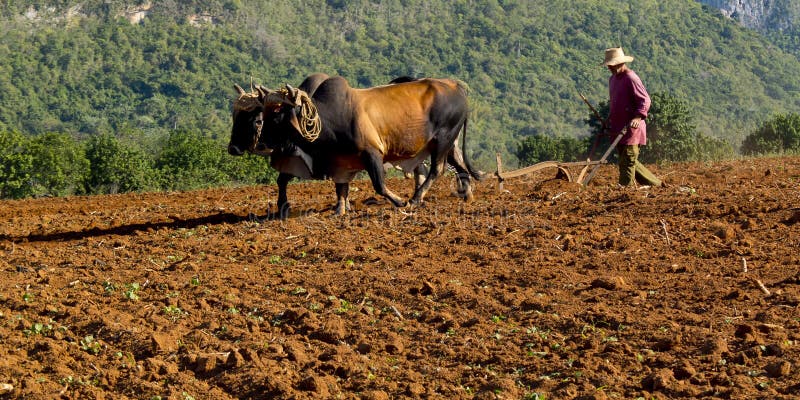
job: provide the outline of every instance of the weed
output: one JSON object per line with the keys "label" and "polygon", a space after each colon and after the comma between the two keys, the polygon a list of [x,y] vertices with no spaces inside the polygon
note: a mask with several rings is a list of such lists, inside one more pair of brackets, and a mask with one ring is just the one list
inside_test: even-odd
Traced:
{"label": "weed", "polygon": [[134,282],[127,285],[126,286],[127,291],[123,292],[123,296],[127,299],[133,301],[138,301],[140,298],[138,294],[136,293],[140,290],[140,286],[138,283]]}
{"label": "weed", "polygon": [[348,267],[353,267],[355,264],[354,260],[350,259],[349,259],[345,261],[345,266]]}
{"label": "weed", "polygon": [[305,288],[301,287],[296,287],[295,289],[290,292],[293,295],[299,295],[306,294],[307,292],[307,290]]}
{"label": "weed", "polygon": [[80,344],[81,349],[91,354],[95,355],[99,354],[102,349],[102,345],[96,341],[93,335],[88,335],[81,339]]}
{"label": "weed", "polygon": [[193,286],[197,286],[201,285],[201,282],[198,276],[193,276],[190,282],[190,284]]}
{"label": "weed", "polygon": [[268,262],[271,264],[276,265],[281,264],[281,257],[278,255],[271,255]]}
{"label": "weed", "polygon": [[26,302],[27,303],[32,302],[34,298],[34,296],[32,293],[26,292],[22,295],[22,300]]}
{"label": "weed", "polygon": [[340,306],[334,312],[338,314],[342,314],[346,313],[350,310],[352,309],[353,305],[349,302],[348,301],[343,299],[339,299],[340,303]]}
{"label": "weed", "polygon": [[234,306],[232,306],[228,308],[227,312],[230,314],[238,314],[241,312]]}
{"label": "weed", "polygon": [[533,393],[529,393],[524,396],[523,399],[526,400],[546,400],[546,396],[545,395],[534,392]]}
{"label": "weed", "polygon": [[39,335],[46,336],[51,333],[53,328],[51,324],[34,323],[30,328],[23,330],[23,333],[27,336]]}
{"label": "weed", "polygon": [[165,306],[162,310],[164,314],[168,316],[174,321],[178,319],[184,315],[184,312],[179,307],[172,305],[167,305],[169,306]]}
{"label": "weed", "polygon": [[603,338],[603,342],[618,342],[619,340],[616,336],[612,335],[611,336],[607,336]]}
{"label": "weed", "polygon": [[493,315],[491,318],[492,322],[497,323],[499,323],[505,320],[506,318],[505,316],[501,315]]}
{"label": "weed", "polygon": [[105,281],[102,283],[104,291],[107,294],[111,294],[115,292],[116,290],[116,286],[110,281]]}

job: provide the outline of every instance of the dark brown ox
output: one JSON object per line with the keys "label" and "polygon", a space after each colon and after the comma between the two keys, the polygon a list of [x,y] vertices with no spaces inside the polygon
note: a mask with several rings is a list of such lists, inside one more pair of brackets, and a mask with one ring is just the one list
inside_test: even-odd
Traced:
{"label": "dark brown ox", "polygon": [[316,179],[332,179],[336,184],[337,201],[336,214],[343,214],[349,207],[349,183],[359,171],[366,170],[377,193],[385,197],[397,207],[405,206],[406,202],[388,189],[385,184],[384,162],[394,164],[406,171],[412,171],[418,168],[424,160],[430,158],[430,169],[410,200],[411,204],[419,204],[448,161],[461,173],[461,186],[469,188],[471,178],[480,179],[480,174],[462,157],[455,157],[454,146],[461,131],[466,132],[468,105],[465,88],[457,81],[446,79],[423,79],[365,89],[352,89],[344,78],[334,77],[323,81],[311,96],[305,91],[288,87],[278,91],[262,90],[264,107],[263,132],[259,135],[257,147],[263,144],[272,150],[291,144],[309,156],[310,175]]}
{"label": "dark brown ox", "polygon": [[[265,117],[271,121],[269,113],[264,114],[264,92],[254,90],[248,93],[239,86],[235,85],[238,95],[233,107],[233,123],[231,139],[228,148],[229,154],[237,156],[243,155],[247,151],[254,154],[270,156],[270,164],[279,174],[277,179],[278,189],[278,199],[277,203],[280,216],[284,218],[288,216],[289,208],[287,193],[288,183],[295,177],[306,179],[312,179],[312,161],[309,155],[287,140],[273,148],[267,148],[259,139],[265,128],[264,123]],[[330,77],[326,73],[316,73],[308,76],[298,88],[312,95],[320,84]],[[276,129],[269,126],[265,129]]]}

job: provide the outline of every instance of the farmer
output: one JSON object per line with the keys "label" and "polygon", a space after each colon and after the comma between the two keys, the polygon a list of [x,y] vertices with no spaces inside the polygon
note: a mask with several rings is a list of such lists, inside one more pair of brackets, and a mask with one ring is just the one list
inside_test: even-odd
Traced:
{"label": "farmer", "polygon": [[612,134],[620,133],[624,135],[619,142],[617,148],[619,156],[619,185],[625,187],[638,183],[655,187],[666,185],[638,161],[639,145],[646,145],[646,128],[645,119],[651,104],[650,98],[639,76],[632,70],[627,67],[626,63],[632,62],[635,58],[625,55],[622,48],[610,48],[605,50],[605,59],[602,65],[606,66],[612,74],[609,79],[609,116],[607,125]]}

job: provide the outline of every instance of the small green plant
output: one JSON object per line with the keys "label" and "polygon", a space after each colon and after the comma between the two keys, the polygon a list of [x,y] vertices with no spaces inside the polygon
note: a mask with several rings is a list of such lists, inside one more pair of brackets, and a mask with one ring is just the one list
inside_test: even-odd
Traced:
{"label": "small green plant", "polygon": [[26,292],[22,295],[23,302],[24,301],[27,303],[31,302],[34,300],[34,296],[32,293]]}
{"label": "small green plant", "polygon": [[497,323],[499,323],[505,320],[506,318],[505,316],[501,315],[493,315],[491,318],[492,322]]}
{"label": "small green plant", "polygon": [[93,335],[88,335],[81,339],[80,344],[81,349],[91,354],[95,355],[99,354],[102,349],[102,345],[96,341]]}
{"label": "small green plant", "polygon": [[201,282],[198,276],[193,276],[190,282],[190,284],[193,286],[197,286],[201,285]]}
{"label": "small green plant", "polygon": [[241,312],[234,306],[232,306],[228,308],[227,312],[230,314],[238,314]]}
{"label": "small green plant", "polygon": [[271,264],[276,265],[281,263],[281,257],[278,255],[272,255],[271,257],[270,255],[269,262]]}
{"label": "small green plant", "polygon": [[123,296],[127,299],[133,301],[138,301],[140,298],[138,294],[136,293],[140,290],[140,286],[138,283],[134,282],[127,285],[126,284],[126,289],[124,293],[123,291]]}
{"label": "small green plant", "polygon": [[335,313],[339,314],[343,314],[348,312],[348,311],[352,309],[352,304],[346,300],[343,299],[339,299],[340,303],[340,305],[335,311]]}
{"label": "small green plant", "polygon": [[105,281],[102,283],[103,287],[103,288],[106,293],[106,294],[110,294],[116,291],[116,286],[110,281]]}
{"label": "small green plant", "polygon": [[39,335],[46,336],[51,333],[53,328],[51,324],[34,323],[31,327],[23,330],[23,333],[27,336]]}
{"label": "small green plant", "polygon": [[534,393],[529,393],[524,396],[523,399],[526,400],[546,400],[546,395],[533,392]]}
{"label": "small green plant", "polygon": [[173,319],[173,321],[178,319],[184,315],[184,312],[178,307],[173,305],[169,305],[167,306],[166,306],[162,309],[163,313]]}
{"label": "small green plant", "polygon": [[350,259],[349,259],[345,261],[345,266],[349,267],[353,267],[355,264],[354,260]]}
{"label": "small green plant", "polygon": [[307,290],[305,288],[301,287],[297,287],[289,293],[295,295],[299,295],[306,294],[307,292]]}

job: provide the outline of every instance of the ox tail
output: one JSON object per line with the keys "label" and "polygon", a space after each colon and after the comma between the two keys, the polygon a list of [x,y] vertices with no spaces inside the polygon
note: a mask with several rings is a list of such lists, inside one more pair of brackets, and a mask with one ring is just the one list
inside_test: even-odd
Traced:
{"label": "ox tail", "polygon": [[481,171],[475,169],[469,160],[466,150],[467,146],[467,125],[468,120],[465,118],[462,130],[462,155],[464,163],[470,175],[477,181],[482,181],[486,175]]}

